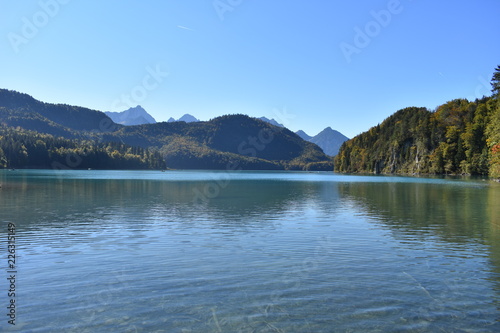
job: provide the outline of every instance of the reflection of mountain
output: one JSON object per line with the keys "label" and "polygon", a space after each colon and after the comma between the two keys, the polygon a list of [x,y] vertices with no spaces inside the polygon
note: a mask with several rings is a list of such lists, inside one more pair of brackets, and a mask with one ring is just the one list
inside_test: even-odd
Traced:
{"label": "reflection of mountain", "polygon": [[[15,220],[17,215],[26,216],[25,204],[27,199],[37,203],[37,210],[32,210],[31,217],[25,221],[19,221],[20,228],[27,223],[58,225],[72,223],[74,214],[86,214],[93,211],[105,211],[104,218],[127,210],[142,212],[146,221],[152,214],[173,218],[179,221],[191,220],[191,216],[205,215],[207,221],[230,220],[249,226],[253,223],[262,223],[266,217],[286,216],[292,212],[314,209],[333,217],[341,207],[351,206],[376,223],[391,230],[396,239],[410,238],[424,240],[428,237],[437,238],[465,249],[472,244],[486,244],[491,247],[492,260],[500,266],[500,245],[493,241],[500,237],[500,186],[476,184],[401,182],[343,182],[321,181],[317,182],[253,179],[228,178],[228,173],[212,173],[209,179],[191,179],[191,173],[178,173],[187,179],[162,181],[153,179],[122,180],[62,179],[58,182],[41,177],[27,181],[22,177],[17,181],[8,180],[0,174],[0,181],[3,185],[0,191],[0,199],[2,203],[14,208],[8,209],[12,215],[4,218]],[[158,173],[158,178],[170,177],[168,173]],[[103,217],[96,215],[94,223],[100,223]],[[47,171],[47,175],[53,175],[53,171]]]}
{"label": "reflection of mountain", "polygon": [[[283,216],[314,201],[316,206],[321,200],[320,209],[333,213],[338,207],[338,195],[336,186],[331,183],[290,181],[236,180],[227,180],[226,173],[215,174],[214,179],[169,181],[138,179],[119,180],[105,179],[74,179],[44,180],[44,176],[34,181],[22,177],[17,181],[9,181],[0,174],[0,183],[4,184],[0,192],[0,202],[16,208],[9,209],[10,216],[4,217],[17,222],[20,230],[33,225],[58,228],[74,222],[84,216],[88,216],[89,223],[97,228],[104,227],[106,223],[116,223],[112,218],[128,212],[139,214],[141,221],[149,221],[153,215],[161,219],[167,218],[183,223],[197,219],[201,215],[206,216],[206,221],[234,221],[235,225],[226,227],[250,227],[262,224],[272,227],[273,216]],[[37,209],[28,213],[23,207],[27,199],[37,203]],[[16,216],[24,216],[23,221],[16,221]],[[197,193],[208,194],[203,198],[198,197]],[[54,175],[52,171],[47,171],[47,175]],[[157,173],[160,177],[168,173]],[[134,225],[138,229],[141,225]]]}
{"label": "reflection of mountain", "polygon": [[[424,237],[437,236],[444,241],[460,244],[467,244],[471,242],[489,243],[490,237],[500,235],[500,207],[496,204],[500,199],[500,186],[477,184],[465,184],[422,182],[347,182],[325,181],[309,182],[300,180],[245,178],[237,177],[238,173],[217,172],[198,180],[192,177],[198,172],[158,173],[151,179],[68,179],[64,176],[54,182],[54,171],[48,170],[46,176],[27,179],[23,171],[0,173],[0,201],[12,208],[13,215],[5,218],[14,218],[18,212],[26,215],[25,204],[27,199],[37,203],[37,210],[33,210],[31,221],[20,221],[20,225],[43,220],[49,223],[57,211],[59,217],[53,222],[71,223],[71,214],[83,213],[98,209],[104,209],[110,214],[115,210],[140,210],[147,214],[164,211],[169,212],[178,208],[187,215],[202,211],[213,220],[226,216],[251,221],[252,217],[264,214],[282,215],[297,208],[312,207],[326,214],[334,214],[339,207],[350,203],[356,210],[401,235]],[[184,178],[176,180],[177,174]]]}
{"label": "reflection of mountain", "polygon": [[[280,178],[262,179],[252,173],[244,173],[245,177],[223,172],[204,174],[201,179],[198,172],[151,173],[151,179],[110,179],[105,175],[116,175],[104,172],[102,179],[85,179],[86,171],[80,171],[79,179],[64,177],[54,179],[54,171],[49,170],[35,178],[27,178],[24,171],[0,172],[0,207],[10,207],[2,212],[2,219],[16,223],[19,232],[51,232],[52,228],[58,230],[80,228],[85,232],[115,229],[128,230],[131,234],[144,233],[155,223],[190,232],[202,228],[227,229],[234,233],[252,233],[261,229],[276,228],[285,221],[309,226],[310,223],[335,226],[341,222],[344,214],[356,214],[376,229],[389,230],[392,238],[409,246],[441,247],[451,249],[453,254],[467,256],[480,246],[482,252],[488,253],[493,273],[500,274],[500,227],[498,223],[500,215],[500,186],[488,186],[481,184],[430,182],[361,182],[341,181],[342,177],[336,176],[318,181],[307,181],[301,172],[300,177],[293,181]],[[26,210],[26,202],[36,203],[34,209]],[[356,220],[346,216],[348,225]],[[316,217],[305,216],[310,212]],[[131,176],[124,172],[125,178]]]}

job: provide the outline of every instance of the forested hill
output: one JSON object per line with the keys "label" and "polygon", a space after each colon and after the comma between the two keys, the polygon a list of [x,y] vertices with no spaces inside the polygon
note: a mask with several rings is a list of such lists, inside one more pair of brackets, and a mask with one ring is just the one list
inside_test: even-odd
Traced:
{"label": "forested hill", "polygon": [[40,130],[40,125],[50,132],[50,128],[59,132],[57,134],[69,133],[68,129],[78,131],[108,131],[107,125],[114,123],[105,113],[98,111],[82,107],[63,104],[44,103],[35,99],[30,95],[6,89],[0,89],[0,107],[2,120],[8,121],[10,126],[20,126],[27,129],[34,130]]}
{"label": "forested hill", "polygon": [[191,168],[195,164],[197,168],[212,169],[226,169],[229,162],[233,162],[245,169],[267,169],[278,170],[282,169],[305,170],[333,170],[333,164],[330,158],[324,154],[318,146],[302,139],[290,130],[269,124],[261,120],[244,115],[238,114],[218,117],[209,121],[188,123],[182,122],[166,122],[144,125],[123,127],[114,132],[104,135],[107,141],[120,141],[130,145],[144,147],[157,147],[165,157],[168,165],[173,168]]}
{"label": "forested hill", "polygon": [[357,173],[439,174],[489,175],[500,179],[500,100],[499,96],[500,66],[496,70],[492,81],[493,95],[471,102],[464,99],[453,100],[440,106],[433,112],[423,108],[411,107],[398,111],[380,124],[344,143],[335,159],[335,168],[336,172]]}

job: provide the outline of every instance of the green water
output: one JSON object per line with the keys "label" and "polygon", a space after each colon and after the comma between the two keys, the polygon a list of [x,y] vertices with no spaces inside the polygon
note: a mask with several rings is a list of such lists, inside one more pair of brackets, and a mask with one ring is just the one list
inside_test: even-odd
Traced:
{"label": "green water", "polygon": [[[102,171],[2,170],[0,174],[0,243],[1,247],[0,300],[2,311],[0,330],[28,332],[499,332],[500,326],[500,184],[479,180],[437,179],[371,176],[346,176],[329,173],[251,172],[234,173],[194,171],[156,172]],[[8,324],[7,238],[9,222],[16,226],[16,326]]]}

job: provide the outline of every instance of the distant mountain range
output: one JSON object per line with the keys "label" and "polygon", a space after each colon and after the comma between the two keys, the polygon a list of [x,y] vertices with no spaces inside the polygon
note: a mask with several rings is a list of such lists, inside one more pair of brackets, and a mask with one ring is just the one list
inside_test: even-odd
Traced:
{"label": "distant mountain range", "polygon": [[[140,105],[129,109],[122,112],[105,112],[115,123],[127,126],[141,125],[146,124],[153,124],[158,122],[144,109]],[[170,117],[166,122],[180,122],[182,121],[188,123],[201,121],[189,114],[184,114],[181,118],[177,119]]]}
{"label": "distant mountain range", "polygon": [[[315,136],[310,136],[303,131],[299,130],[295,133],[304,140],[314,143],[320,147],[326,155],[331,156],[336,156],[338,153],[340,148],[345,141],[350,139],[338,131],[332,129],[331,127],[328,127]],[[273,119],[269,119],[265,117],[261,117],[260,119],[276,126],[284,127]]]}
{"label": "distant mountain range", "polygon": [[121,112],[105,112],[105,114],[109,116],[115,123],[123,125],[134,125],[151,124],[156,123],[156,120],[147,112],[139,105],[134,108],[129,108],[128,110]]}
{"label": "distant mountain range", "polygon": [[[330,127],[328,127],[315,136],[310,136],[301,130],[300,130],[295,133],[304,140],[317,144],[323,151],[326,155],[331,156],[337,155],[342,143],[348,140],[346,136]],[[140,105],[122,112],[105,112],[115,123],[123,125],[139,125],[156,123],[155,119],[144,110]],[[182,122],[190,123],[201,121],[189,114],[185,114],[180,119],[169,118],[167,122],[169,123],[176,122]],[[284,126],[276,121],[275,119],[270,119],[266,117],[260,117],[259,119],[275,126],[284,128]]]}

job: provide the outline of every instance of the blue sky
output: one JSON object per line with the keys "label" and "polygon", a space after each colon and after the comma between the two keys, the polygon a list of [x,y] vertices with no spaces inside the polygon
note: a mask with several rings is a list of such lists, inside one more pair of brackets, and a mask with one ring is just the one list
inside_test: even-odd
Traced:
{"label": "blue sky", "polygon": [[496,0],[380,0],[339,1],[331,0],[288,1],[282,0],[193,0],[133,1],[59,0],[23,1],[0,0],[0,87],[25,92],[42,101],[79,105],[103,111],[122,111],[139,103],[160,122],[189,113],[204,121],[223,114],[241,113],[278,119],[294,131],[302,129],[313,136],[328,125],[351,137],[369,129],[399,109],[409,106],[423,106],[431,109],[454,98],[475,98],[490,94],[489,82],[494,69],[500,62],[500,2]]}

